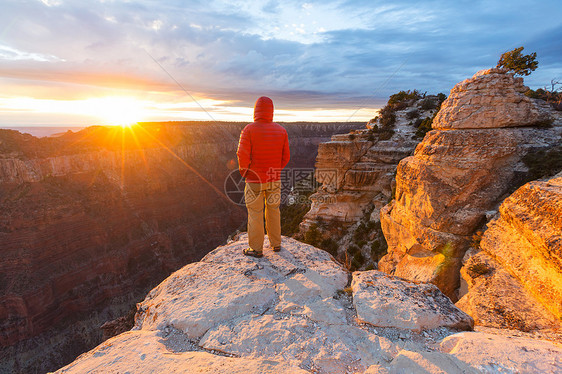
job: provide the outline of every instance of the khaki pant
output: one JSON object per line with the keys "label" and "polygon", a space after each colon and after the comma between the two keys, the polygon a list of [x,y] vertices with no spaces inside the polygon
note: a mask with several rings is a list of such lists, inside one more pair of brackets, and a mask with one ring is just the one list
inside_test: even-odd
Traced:
{"label": "khaki pant", "polygon": [[281,194],[281,184],[278,180],[277,182],[259,183],[246,182],[245,191],[245,199],[248,212],[248,235],[250,248],[259,252],[263,250],[264,232],[264,204],[265,206],[265,224],[271,247],[275,247],[280,246],[281,242],[280,206]]}

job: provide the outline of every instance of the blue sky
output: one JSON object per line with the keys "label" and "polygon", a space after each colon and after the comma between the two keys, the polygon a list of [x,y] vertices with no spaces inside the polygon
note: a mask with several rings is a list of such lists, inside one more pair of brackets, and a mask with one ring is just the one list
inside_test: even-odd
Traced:
{"label": "blue sky", "polygon": [[[407,89],[447,93],[456,83],[473,75],[476,71],[494,66],[502,52],[524,45],[526,53],[537,52],[540,67],[524,81],[532,88],[544,87],[554,78],[562,79],[562,3],[558,1],[308,1],[225,1],[221,0],[165,1],[146,0],[130,1],[0,0],[0,126],[40,124],[81,125],[131,120],[250,119],[253,103],[258,96],[267,95],[275,100],[278,120],[349,120],[365,120],[374,116],[390,94]],[[178,86],[176,81],[194,97],[197,103]]]}

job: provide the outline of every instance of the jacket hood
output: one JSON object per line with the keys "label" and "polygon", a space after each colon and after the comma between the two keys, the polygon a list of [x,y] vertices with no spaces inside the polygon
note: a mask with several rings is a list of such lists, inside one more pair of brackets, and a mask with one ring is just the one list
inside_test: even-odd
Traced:
{"label": "jacket hood", "polygon": [[254,121],[262,121],[271,122],[273,119],[273,114],[274,110],[273,101],[268,97],[263,96],[258,98],[255,104],[254,109]]}

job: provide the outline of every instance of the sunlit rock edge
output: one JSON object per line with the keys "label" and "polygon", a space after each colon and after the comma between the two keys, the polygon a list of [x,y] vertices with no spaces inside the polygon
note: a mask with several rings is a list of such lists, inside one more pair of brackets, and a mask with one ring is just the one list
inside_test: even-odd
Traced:
{"label": "sunlit rock edge", "polygon": [[412,371],[460,373],[465,372],[554,372],[561,369],[562,345],[503,330],[470,331],[474,322],[433,285],[412,283],[377,271],[349,273],[326,252],[284,236],[282,252],[275,253],[266,248],[264,257],[259,259],[243,256],[242,251],[247,245],[247,236],[243,234],[227,245],[217,248],[199,262],[187,265],[173,274],[151,291],[139,305],[134,328],[103,343],[56,373],[122,372],[139,373],[162,372],[239,372],[266,373],[281,372],[382,373]]}

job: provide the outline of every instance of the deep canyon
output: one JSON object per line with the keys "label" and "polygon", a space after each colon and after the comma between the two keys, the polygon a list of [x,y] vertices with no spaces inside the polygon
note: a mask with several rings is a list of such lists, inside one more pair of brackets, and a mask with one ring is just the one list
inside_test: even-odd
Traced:
{"label": "deep canyon", "polygon": [[[232,202],[224,191],[225,178],[236,168],[236,149],[242,123],[146,123],[130,128],[91,127],[75,133],[70,132],[55,138],[37,138],[11,130],[0,131],[0,373],[42,372],[56,369],[102,341],[101,325],[132,313],[148,291],[177,269],[201,258],[244,224],[246,216],[245,208]],[[289,134],[292,155],[289,168],[310,169],[314,166],[318,145],[338,133],[346,133],[364,125],[363,123],[283,123]]]}

